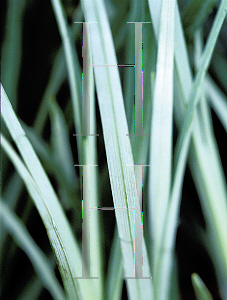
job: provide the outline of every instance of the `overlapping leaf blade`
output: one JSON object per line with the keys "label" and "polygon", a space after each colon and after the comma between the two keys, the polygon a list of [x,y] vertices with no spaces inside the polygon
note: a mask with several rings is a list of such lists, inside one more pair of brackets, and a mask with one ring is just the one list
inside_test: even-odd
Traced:
{"label": "overlapping leaf blade", "polygon": [[5,226],[19,245],[26,253],[30,259],[34,266],[42,281],[44,286],[49,290],[55,300],[64,300],[65,296],[63,291],[61,287],[54,274],[54,270],[51,267],[49,261],[45,255],[41,250],[36,244],[19,218],[9,209],[5,203],[1,199],[0,204],[1,208],[0,213],[1,218]]}
{"label": "overlapping leaf blade", "polygon": [[[77,244],[73,235],[72,231],[53,188],[31,145],[19,123],[2,85],[1,86],[2,110],[2,115],[7,127],[9,130],[13,139],[17,146],[20,153],[23,158],[28,169],[24,166],[20,159],[13,149],[5,142],[6,152],[11,158],[11,159],[24,181],[34,201],[46,228],[57,259],[58,263],[65,287],[66,292],[68,299],[77,299],[79,295],[85,297],[90,297],[92,300],[92,284],[88,287],[84,281],[76,282],[73,277],[80,277],[82,272],[81,265],[81,256],[78,244]],[[80,285],[81,290],[78,289]]]}
{"label": "overlapping leaf blade", "polygon": [[[133,277],[133,234],[134,220],[133,215],[130,211],[124,208],[130,208],[135,206],[134,200],[135,194],[134,195],[135,176],[133,170],[133,160],[129,137],[125,135],[128,134],[128,129],[124,107],[119,75],[117,68],[116,54],[115,54],[111,32],[103,1],[82,1],[86,21],[93,22],[100,22],[97,24],[91,24],[90,28],[91,34],[91,45],[94,65],[100,65],[95,68],[95,77],[103,130],[109,172],[112,191],[119,234],[121,242],[121,248],[122,252],[125,277]],[[128,279],[127,283],[129,290],[129,295],[131,299],[141,299],[149,297],[152,299],[152,284],[150,279],[143,280],[137,279]],[[145,276],[149,276],[149,267],[144,265],[144,272]],[[145,261],[148,254],[144,251]]]}

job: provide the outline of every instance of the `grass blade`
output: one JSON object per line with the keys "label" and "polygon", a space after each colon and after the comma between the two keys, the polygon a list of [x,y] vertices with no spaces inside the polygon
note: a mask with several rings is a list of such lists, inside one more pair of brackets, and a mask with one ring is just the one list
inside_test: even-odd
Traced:
{"label": "grass blade", "polygon": [[226,119],[227,111],[227,98],[223,92],[221,91],[210,77],[206,77],[205,82],[205,89],[208,97],[209,97],[211,104],[212,107],[215,111],[218,117],[226,131],[227,131],[227,117]]}
{"label": "grass blade", "polygon": [[[42,132],[45,121],[47,116],[48,108],[48,102],[50,97],[56,97],[57,93],[66,77],[66,67],[64,51],[63,46],[61,46],[55,58],[51,72],[49,81],[45,90],[44,94],[42,98],[40,107],[35,120],[34,126],[38,132],[38,133]],[[71,28],[71,34],[74,40],[75,40],[79,33],[79,26],[75,26],[78,24],[74,24]],[[75,10],[74,17],[77,21],[82,21],[82,14],[81,10],[80,6]],[[77,81],[80,82],[81,78],[81,72],[77,72]],[[81,97],[81,89],[77,89],[78,99],[82,98]],[[76,68],[80,71],[80,66],[76,57]]]}
{"label": "grass blade", "polygon": [[[91,35],[91,45],[93,57],[93,61],[95,65],[106,65],[104,64],[114,65],[114,67],[94,67],[97,91],[102,123],[111,185],[114,203],[115,208],[126,208],[135,206],[134,199],[134,194],[135,176],[132,168],[127,165],[133,165],[132,153],[129,139],[126,135],[128,132],[119,75],[117,67],[116,55],[114,49],[112,37],[106,12],[103,1],[82,1],[86,21],[100,22],[97,24],[91,24],[90,29]],[[121,245],[125,276],[128,277],[133,277],[133,265],[134,247],[133,243],[134,229],[134,220],[133,215],[127,210],[122,210],[115,209],[116,216]],[[152,298],[152,285],[151,280],[128,279],[127,283],[130,299]],[[149,269],[147,266],[144,273],[144,276],[149,276]],[[147,260],[146,250],[143,257]]]}
{"label": "grass blade", "polygon": [[192,37],[196,30],[201,27],[207,18],[207,17],[211,12],[214,6],[217,2],[217,0],[203,0],[199,1],[194,0],[187,2],[187,3],[184,8],[182,14],[182,18],[186,34],[188,34]]}
{"label": "grass blade", "polygon": [[[222,243],[222,249],[224,249],[223,245],[224,241],[219,232],[224,232],[224,226],[215,221],[210,223],[209,218],[214,212],[218,208],[215,208],[215,195],[211,196],[211,191],[207,192],[211,187],[216,194],[220,188],[222,201],[219,208],[222,208],[222,221],[226,219],[224,217],[226,209],[223,200],[225,197],[225,186],[222,175],[223,174],[218,161],[218,156],[213,143],[209,147],[209,152],[206,144],[206,156],[201,151],[201,143],[198,134],[201,130],[199,127],[198,119],[196,119],[195,129],[193,133],[193,141],[195,142],[195,146],[194,150],[197,156],[193,159],[197,161],[197,167],[204,160],[203,168],[206,162],[207,170],[199,168],[199,174],[195,167],[192,172],[197,174],[195,182],[199,180],[202,184],[199,185],[200,195],[202,200],[207,204],[207,197],[210,199],[209,204],[205,211],[207,215],[207,219],[216,234],[218,230],[220,235],[219,241],[216,243]],[[180,81],[180,87],[181,101],[183,102],[178,101],[176,117],[179,124],[183,121],[183,113],[185,104],[190,95],[191,85],[192,79],[189,62],[185,45],[182,28],[180,21],[178,8],[176,7],[176,27],[175,37],[176,41],[175,54],[178,80]],[[200,70],[197,76],[197,88],[194,84],[194,92],[198,98],[205,70],[207,70],[218,34],[225,15],[226,7],[226,1],[221,3],[218,14],[208,41],[201,65],[203,64],[203,70]],[[178,199],[178,201],[171,201],[166,228],[165,237],[167,244],[164,243],[164,248],[173,249],[174,245],[175,234],[173,234],[171,239],[171,231],[174,230],[171,226],[177,228],[177,217],[179,209],[180,199],[180,194],[176,196],[175,192],[180,193],[181,188],[179,184],[182,179],[183,173],[183,168],[182,173],[179,175],[178,180],[174,179],[173,188],[172,199]],[[221,182],[217,180],[216,183],[211,186],[209,182],[209,175],[213,176],[211,170],[208,166],[212,160],[212,166]],[[169,272],[166,263],[163,263],[163,273]],[[156,35],[158,37],[157,24],[156,26]],[[216,264],[219,265],[218,260],[216,257]],[[188,146],[184,148],[187,153]],[[186,137],[182,132],[182,138]],[[206,197],[204,197],[204,192],[205,190]],[[150,9],[152,15],[154,12]],[[220,225],[220,231],[217,229]],[[222,259],[226,260],[222,255]],[[186,159],[186,152],[185,154],[185,161]],[[191,101],[193,96],[191,95]],[[201,176],[200,180],[198,176]],[[208,134],[210,136],[209,131]]]}
{"label": "grass blade", "polygon": [[38,277],[37,276],[33,276],[29,281],[28,283],[21,293],[18,295],[16,300],[23,300],[38,299],[42,291],[42,284]]}
{"label": "grass blade", "polygon": [[[71,33],[68,26],[62,5],[60,0],[51,0],[52,4],[56,17],[60,33],[62,38],[64,49],[67,67],[72,100],[74,111],[74,120],[77,133],[82,134],[81,112],[81,106],[79,98],[80,95],[78,86],[79,84],[77,76],[79,69],[80,71],[77,55],[73,43]],[[87,164],[88,162],[95,165],[96,155],[96,142],[93,136],[86,139],[77,136],[78,146],[78,150],[79,162],[82,164]],[[101,249],[100,245],[97,241],[99,229],[99,218],[96,214],[91,220],[90,226],[95,232],[95,237],[91,243],[93,252],[97,254],[97,259],[91,261],[91,269],[94,273],[98,270],[102,271]],[[92,182],[90,183],[91,191],[94,191],[94,194],[89,196],[92,201],[93,207],[98,207],[97,186],[97,171],[92,169],[91,172],[90,178],[92,178]],[[97,297],[101,298],[103,294],[102,280],[102,273],[99,273],[99,280],[94,282],[94,285],[97,285]],[[93,130],[95,129],[95,125],[94,94],[92,99],[90,99],[93,106],[93,109],[91,106],[91,112],[93,120],[90,129]],[[92,80],[90,75],[90,82],[91,86],[89,87],[92,91]],[[86,68],[91,69],[87,65]]]}
{"label": "grass blade", "polygon": [[[1,138],[2,144],[1,144],[3,148],[11,160],[18,172],[21,176],[31,196],[35,202],[35,204],[41,216],[48,233],[49,238],[55,251],[57,260],[64,284],[65,284],[66,293],[68,296],[71,295],[76,299],[78,298],[77,290],[74,285],[74,281],[72,275],[69,273],[73,272],[70,270],[71,266],[69,266],[68,259],[66,255],[64,250],[65,248],[61,241],[59,233],[57,228],[42,198],[42,195],[33,179],[22,162],[19,157],[4,137],[2,134]],[[70,276],[63,275],[65,271]]]}
{"label": "grass blade", "polygon": [[185,118],[184,123],[181,130],[177,146],[176,147],[176,166],[179,160],[179,154],[181,150],[182,155],[188,147],[190,137],[190,133],[192,126],[192,122],[194,114],[195,109],[199,99],[201,88],[202,90],[202,84],[206,73],[209,66],[210,62],[216,42],[222,25],[226,15],[227,5],[227,0],[223,0],[220,6],[216,17],[204,51],[203,56],[202,54],[200,65],[191,92],[188,105],[185,114]]}
{"label": "grass blade", "polygon": [[25,252],[28,256],[32,263],[43,284],[50,292],[54,299],[61,300],[65,299],[64,293],[56,277],[55,277],[53,269],[50,266],[48,259],[36,244],[19,218],[9,209],[5,203],[1,199],[0,204],[1,208],[0,213],[1,219],[4,225],[11,234],[18,244]]}
{"label": "grass blade", "polygon": [[[62,39],[65,56],[69,82],[70,89],[73,106],[75,127],[78,134],[82,134],[81,108],[80,99],[79,97],[80,95],[79,89],[80,90],[78,81],[77,70],[80,70],[79,65],[78,57],[73,44],[72,34],[67,23],[67,22],[63,7],[60,0],[51,0],[51,1],[56,18],[60,34]],[[81,147],[82,147],[81,143],[81,139],[78,138],[78,150],[80,159],[78,160],[82,161],[83,153]]]}
{"label": "grass blade", "polygon": [[210,293],[209,291],[202,280],[198,274],[194,273],[193,273],[191,277],[192,281],[192,282],[196,296],[198,300],[212,300],[213,298]]}
{"label": "grass blade", "polygon": [[21,60],[22,39],[23,17],[26,5],[26,0],[21,0],[17,1],[9,0],[7,4],[8,9],[6,22],[7,22],[6,26],[7,30],[2,50],[1,62],[2,60],[1,72],[2,76],[1,77],[2,82],[12,102],[14,109],[16,109],[17,105],[17,91],[19,79]]}
{"label": "grass blade", "polygon": [[67,208],[75,206],[75,195],[77,195],[75,187],[79,188],[79,179],[76,175],[73,165],[73,158],[70,146],[68,129],[64,115],[57,103],[54,98],[49,101],[49,106],[51,122],[51,155],[50,155],[52,163],[54,166],[56,176],[58,179],[60,189],[63,194],[63,198]]}
{"label": "grass blade", "polygon": [[112,247],[110,255],[108,271],[106,285],[106,299],[108,299],[117,300],[121,298],[123,283],[123,270],[122,261],[120,240],[118,235],[117,228],[115,228],[114,238],[113,240]]}
{"label": "grass blade", "polygon": [[78,299],[78,292],[92,299],[92,284],[87,287],[86,283],[82,280],[78,282],[82,291],[79,291],[79,288],[73,277],[80,277],[82,272],[81,265],[81,256],[78,245],[75,240],[71,229],[48,178],[39,161],[33,149],[15,115],[3,87],[1,86],[2,110],[3,118],[25,162],[29,172],[27,170],[15,152],[6,142],[1,144],[6,148],[7,155],[11,155],[11,159],[15,165],[18,171],[25,182],[28,189],[31,194],[33,199],[45,225],[46,228],[58,261],[59,268],[61,273],[67,296],[70,299]]}
{"label": "grass blade", "polygon": [[[91,257],[96,257],[90,261],[91,273],[100,278],[94,282],[97,289],[97,293],[96,297],[101,300],[104,296],[104,287],[103,264],[103,252],[102,245],[99,240],[102,239],[102,232],[101,230],[102,226],[100,216],[100,211],[94,210],[90,214],[90,249]],[[84,63],[83,70],[88,76],[87,80],[84,80],[83,85],[83,89],[89,91],[89,93],[83,95],[83,101],[87,96],[87,103],[89,100],[90,106],[90,134],[96,134],[96,118],[95,95],[94,72],[92,65],[92,57],[90,49],[90,45],[89,36],[84,34],[83,39],[87,39],[86,47],[88,47],[84,50],[88,53],[87,58]],[[82,139],[82,143],[84,151],[84,159],[83,163],[89,165],[98,165],[97,150],[97,136],[87,136]],[[99,192],[98,171],[98,167],[90,167],[89,184],[90,188],[89,193],[90,193],[89,202],[90,207],[100,207]],[[89,26],[90,25],[86,24],[87,28],[87,34],[89,31]]]}
{"label": "grass blade", "polygon": [[[190,94],[189,103],[185,114],[185,118],[176,147],[176,156],[174,178],[172,197],[172,202],[181,195],[176,196],[179,191],[179,186],[177,189],[177,186],[183,178],[183,171],[186,159],[192,128],[192,122],[195,109],[201,93],[202,85],[204,78],[210,62],[217,38],[226,14],[227,6],[227,1],[225,0],[221,2],[210,34],[202,56],[198,72]],[[224,238],[227,225],[227,221],[226,192],[224,189],[225,185],[223,177],[216,174],[218,179],[219,192],[223,195],[218,203],[209,210],[210,217],[209,220],[215,218],[214,222],[216,234],[221,253],[227,270],[227,255],[226,257],[227,242]],[[209,166],[213,165],[219,166],[218,162],[210,159]],[[209,198],[211,198],[212,193],[211,188],[212,184],[210,183],[207,187],[209,191]],[[215,174],[207,170],[205,173],[210,175],[213,177]],[[200,164],[208,154],[203,153],[203,158],[200,159]],[[200,152],[203,148],[206,153],[207,151],[204,147],[200,146]],[[207,177],[207,183],[212,179]],[[215,195],[213,194],[212,198],[215,199]],[[213,144],[210,148],[214,148]]]}
{"label": "grass blade", "polygon": [[[168,287],[166,286],[170,280],[164,281],[159,272],[162,249],[162,242],[164,226],[169,203],[169,197],[171,181],[172,165],[172,148],[173,104],[173,75],[174,41],[174,23],[175,1],[163,1],[161,8],[161,17],[158,44],[158,51],[156,75],[152,115],[152,119],[150,148],[151,154],[150,153],[151,174],[149,178],[149,184],[150,214],[153,248],[153,256],[152,261],[153,265],[155,293],[157,299],[167,299]],[[150,5],[157,5],[153,3]]]}
{"label": "grass blade", "polygon": [[[209,140],[209,143],[201,143],[204,136],[203,125],[203,120],[195,111],[192,145],[192,151],[190,155],[190,165],[195,183],[201,202],[208,226],[210,232],[213,232],[213,237],[210,241],[210,247],[216,268],[219,270],[218,277],[222,295],[226,295],[226,290],[225,283],[227,279],[226,274],[226,269],[223,265],[223,261],[227,261],[225,257],[220,258],[220,247],[216,232],[219,231],[219,235],[224,229],[225,225],[223,226],[221,231],[218,228],[220,224],[213,219],[215,214],[217,219],[220,212],[222,216],[226,211],[226,206],[225,202],[226,196],[226,186],[225,182],[219,154],[217,148],[216,142],[210,130],[206,132],[206,135]],[[175,55],[177,70],[177,80],[179,83],[179,87],[176,91],[177,109],[175,116],[179,127],[182,123],[186,104],[189,98],[192,82],[192,78],[189,61],[187,56],[187,52],[184,40],[182,28],[180,21],[179,11],[176,9],[176,35],[175,33],[176,42],[179,46],[175,48]],[[216,198],[215,194],[219,194],[220,204],[219,213],[217,211]],[[215,177],[217,180],[210,180]]]}
{"label": "grass blade", "polygon": [[[190,137],[192,130],[192,122],[195,109],[201,93],[203,81],[210,62],[217,38],[226,14],[227,5],[227,1],[222,1],[216,17],[199,65],[199,69],[194,82],[189,99],[189,103],[185,115],[185,119],[183,123],[178,141],[176,146],[174,178],[171,198],[170,217],[171,220],[167,221],[167,227],[166,240],[168,240],[171,235],[170,230],[170,224],[175,224],[177,226],[176,220],[177,212],[177,203],[180,199],[183,180],[184,169],[186,164],[187,152],[189,147]],[[219,184],[223,183],[223,179],[216,173],[217,178],[219,178],[218,185],[223,197],[215,206],[209,208],[209,220],[214,218],[213,223],[215,226],[215,234],[219,240],[218,243],[221,250],[223,261],[227,262],[226,252],[227,246],[224,236],[225,229],[227,226],[227,213],[226,204],[224,199],[226,194],[223,188],[225,184]],[[202,145],[202,137],[196,141],[201,144],[200,145],[197,150],[201,152],[201,158],[198,160],[200,165],[206,156],[207,159],[207,148]],[[212,185],[208,176],[213,172],[208,171],[209,167],[208,166],[207,171],[203,170],[205,174],[209,174],[207,177],[207,187],[211,187]],[[216,199],[210,188],[209,192],[207,191],[208,198]],[[216,159],[212,161],[212,165],[219,166],[219,164]],[[208,165],[211,166],[211,159]],[[213,143],[210,148],[214,148]]]}

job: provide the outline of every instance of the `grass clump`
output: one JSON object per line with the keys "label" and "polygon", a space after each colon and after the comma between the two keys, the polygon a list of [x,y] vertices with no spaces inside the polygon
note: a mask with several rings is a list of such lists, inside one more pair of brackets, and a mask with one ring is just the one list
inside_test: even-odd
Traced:
{"label": "grass clump", "polygon": [[[172,0],[124,1],[83,0],[79,2],[54,0],[45,3],[43,19],[38,16],[42,5],[37,1],[8,1],[3,2],[5,17],[2,44],[1,110],[2,118],[1,134],[2,162],[1,221],[1,296],[10,299],[148,299],[225,299],[227,295],[227,244],[226,240],[227,216],[226,158],[225,151],[227,103],[226,70],[226,21],[227,1],[178,1]],[[33,270],[19,248],[25,252],[33,266]],[[34,32],[38,33],[37,40],[33,38]]]}

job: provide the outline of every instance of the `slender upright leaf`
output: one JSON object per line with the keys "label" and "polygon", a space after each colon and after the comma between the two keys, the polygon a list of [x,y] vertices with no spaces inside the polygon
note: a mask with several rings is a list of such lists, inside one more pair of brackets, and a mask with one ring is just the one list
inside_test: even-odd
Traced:
{"label": "slender upright leaf", "polygon": [[[134,231],[134,221],[133,212],[128,209],[139,205],[137,198],[134,191],[135,177],[133,170],[133,160],[129,137],[125,134],[129,134],[124,107],[119,75],[117,67],[116,55],[114,49],[112,37],[108,20],[104,4],[102,0],[94,1],[85,1],[82,2],[86,21],[93,22],[98,22],[98,24],[90,24],[90,31],[91,45],[93,57],[93,63],[98,66],[94,67],[95,71],[95,76],[99,105],[101,116],[109,172],[112,191],[121,246],[125,277],[133,277],[133,273],[134,247],[133,243]],[[152,298],[152,283],[150,279],[128,279],[127,283],[129,295],[131,299]],[[144,276],[150,276],[149,267],[147,264],[147,257],[146,248],[144,248],[144,261],[146,261],[144,268]],[[136,201],[133,200],[136,196]]]}

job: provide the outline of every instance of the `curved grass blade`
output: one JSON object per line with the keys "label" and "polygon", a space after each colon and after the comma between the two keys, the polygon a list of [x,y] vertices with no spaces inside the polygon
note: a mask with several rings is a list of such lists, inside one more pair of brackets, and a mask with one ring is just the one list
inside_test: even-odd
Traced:
{"label": "curved grass blade", "polygon": [[64,300],[65,296],[61,286],[60,285],[55,276],[53,268],[50,267],[49,261],[45,255],[41,250],[36,244],[21,221],[7,206],[4,201],[0,200],[0,204],[1,208],[0,213],[1,219],[3,223],[6,228],[11,234],[18,244],[23,250],[27,255],[31,261],[44,286],[49,290],[54,299],[59,300]]}
{"label": "curved grass blade", "polygon": [[93,298],[93,292],[94,290],[92,282],[88,285],[82,280],[75,282],[74,277],[80,277],[82,272],[81,265],[81,256],[78,244],[76,242],[68,222],[53,188],[33,149],[15,115],[2,85],[1,86],[2,110],[2,116],[27,166],[28,171],[15,152],[3,138],[2,141],[2,146],[6,148],[7,155],[9,155],[21,177],[23,178],[41,216],[47,230],[49,238],[53,247],[57,260],[65,288],[68,299],[76,299],[80,296]]}
{"label": "curved grass blade", "polygon": [[[8,184],[5,193],[3,194],[2,190],[1,193],[3,196],[8,205],[12,210],[16,207],[17,201],[22,192],[23,184],[23,183],[17,173],[14,173],[13,175],[8,182]],[[5,229],[6,228],[1,228],[0,250],[0,253],[2,253],[6,239],[8,233],[7,232]],[[0,259],[2,259],[2,255],[1,254]],[[2,169],[1,172],[3,173]]]}
{"label": "curved grass blade", "polygon": [[[62,275],[63,283],[65,284],[66,294],[71,293],[74,298],[78,300],[77,290],[74,285],[73,278],[70,281],[70,277],[72,277],[70,268],[67,256],[64,250],[64,246],[61,241],[62,240],[58,241],[60,237],[58,230],[50,213],[44,201],[43,196],[30,174],[15,151],[7,141],[2,134],[1,139],[1,145],[12,162],[23,180],[31,196],[34,201],[40,215],[47,230],[48,235],[52,245],[55,252],[60,271]],[[69,276],[64,275],[65,271]]]}
{"label": "curved grass blade", "polygon": [[[48,102],[50,98],[56,95],[66,76],[64,54],[63,50],[61,46],[57,55],[56,56],[52,69],[49,81],[45,91],[34,123],[34,128],[39,135],[42,131],[44,126],[48,111]],[[16,205],[19,194],[22,188],[23,184],[20,178],[17,173],[15,173],[10,183],[7,187],[4,196],[8,203],[12,203],[12,207]],[[45,158],[45,165],[47,165],[46,162],[51,163],[47,154],[44,148],[40,147],[42,142],[36,135],[36,138],[32,133],[30,128],[26,127],[25,129],[30,139],[31,137],[34,146],[38,145],[37,146],[40,151],[38,154],[43,154],[41,158]],[[82,21],[82,14],[80,4],[75,11],[74,15],[74,19]],[[79,27],[74,24],[71,29],[73,39],[75,39],[79,32]],[[6,235],[3,229],[2,232],[2,238],[0,242],[0,249],[4,243]],[[79,89],[78,91],[80,95],[81,94]]]}
{"label": "curved grass blade", "polygon": [[[57,55],[56,56],[51,72],[50,78],[40,105],[39,110],[37,113],[36,118],[34,124],[34,128],[39,135],[42,131],[44,126],[48,111],[48,102],[50,98],[56,96],[56,95],[66,76],[64,54],[63,50],[61,46]],[[6,189],[4,197],[7,201],[8,204],[10,200],[14,206],[17,201],[19,192],[23,184],[20,178],[17,173],[15,173],[12,180],[12,184],[11,182]],[[29,138],[33,138],[32,142],[34,141],[35,144],[40,150],[39,154],[43,154],[41,158],[46,157],[45,164],[50,162],[47,154],[44,148],[39,146],[41,146],[41,141],[36,135],[36,139],[34,136],[36,133],[32,134],[31,129],[27,127],[24,127],[28,135],[29,133]],[[77,6],[79,7],[75,10],[74,17],[77,20],[82,20],[82,14],[80,5]],[[74,24],[71,29],[73,39],[75,39],[79,32],[79,27]],[[0,241],[3,245],[5,235],[3,233],[3,239]]]}

